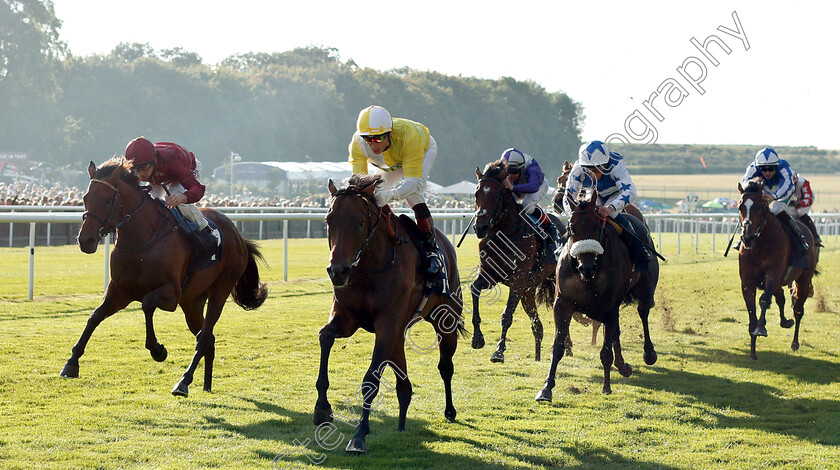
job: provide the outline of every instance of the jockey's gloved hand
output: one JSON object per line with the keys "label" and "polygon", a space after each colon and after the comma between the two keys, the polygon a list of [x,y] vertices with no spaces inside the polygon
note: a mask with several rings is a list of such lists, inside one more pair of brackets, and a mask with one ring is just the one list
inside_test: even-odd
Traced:
{"label": "jockey's gloved hand", "polygon": [[397,197],[397,192],[394,190],[383,190],[381,191],[375,191],[374,196],[375,200],[378,207],[383,207]]}

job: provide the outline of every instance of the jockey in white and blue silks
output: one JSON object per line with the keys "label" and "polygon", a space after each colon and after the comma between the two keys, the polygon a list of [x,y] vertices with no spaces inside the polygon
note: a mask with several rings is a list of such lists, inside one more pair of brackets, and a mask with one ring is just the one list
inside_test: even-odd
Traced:
{"label": "jockey in white and blue silks", "polygon": [[792,217],[797,216],[795,207],[789,206],[788,202],[796,189],[796,176],[787,161],[780,159],[777,153],[773,148],[767,147],[758,151],[753,162],[747,168],[741,182],[741,187],[746,187],[750,180],[756,177],[761,177],[764,181],[763,198],[767,200],[771,212],[790,227],[799,238],[799,247],[803,252],[808,249],[807,241]]}
{"label": "jockey in white and blue silks", "polygon": [[540,226],[549,236],[548,241],[554,245],[545,250],[547,261],[549,253],[552,257],[555,250],[561,243],[558,231],[545,212],[539,205],[549,188],[549,183],[536,160],[529,155],[522,152],[515,148],[507,148],[501,155],[501,159],[507,162],[508,175],[504,183],[506,187],[521,196],[519,203],[522,207],[520,214],[527,214],[534,226]]}
{"label": "jockey in white and blue silks", "polygon": [[583,191],[596,189],[598,197],[597,202],[599,215],[611,218],[623,228],[621,239],[629,246],[634,266],[637,271],[647,271],[650,260],[650,254],[641,241],[626,214],[622,214],[622,210],[636,198],[636,188],[623,161],[623,156],[616,152],[610,152],[606,144],[600,141],[592,141],[580,147],[578,160],[570,172],[566,185],[567,197],[563,198],[564,212],[571,214],[571,209],[568,198],[576,200]]}

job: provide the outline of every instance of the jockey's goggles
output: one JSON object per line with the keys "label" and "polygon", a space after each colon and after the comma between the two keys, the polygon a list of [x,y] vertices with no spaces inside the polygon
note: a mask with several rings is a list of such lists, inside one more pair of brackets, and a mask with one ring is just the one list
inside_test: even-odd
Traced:
{"label": "jockey's goggles", "polygon": [[777,170],[777,166],[773,165],[763,165],[758,167],[758,169],[762,172],[766,172],[775,171]]}
{"label": "jockey's goggles", "polygon": [[155,165],[155,161],[151,161],[146,163],[138,165],[132,165],[132,172],[140,172],[148,170],[150,168]]}
{"label": "jockey's goggles", "polygon": [[518,174],[522,171],[523,167],[521,166],[515,166],[517,167],[510,166],[508,169],[508,173],[514,174]]}
{"label": "jockey's goggles", "polygon": [[388,135],[388,133],[383,133],[385,134],[373,135],[362,135],[363,140],[364,140],[369,143],[380,143],[384,141]]}

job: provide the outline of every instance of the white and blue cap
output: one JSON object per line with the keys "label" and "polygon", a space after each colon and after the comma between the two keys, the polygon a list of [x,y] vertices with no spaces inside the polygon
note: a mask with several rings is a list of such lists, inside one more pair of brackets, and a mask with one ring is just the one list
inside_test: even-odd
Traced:
{"label": "white and blue cap", "polygon": [[509,168],[518,169],[526,167],[532,162],[532,157],[529,155],[522,152],[515,148],[507,148],[501,155],[501,159],[506,160]]}
{"label": "white and blue cap", "polygon": [[595,140],[588,143],[584,143],[580,148],[579,153],[579,164],[582,166],[593,167],[597,167],[605,165],[610,161],[610,153],[606,144],[600,141]]}
{"label": "white and blue cap", "polygon": [[755,157],[755,166],[761,167],[762,166],[778,166],[780,161],[779,157],[776,151],[773,148],[767,147],[758,151]]}

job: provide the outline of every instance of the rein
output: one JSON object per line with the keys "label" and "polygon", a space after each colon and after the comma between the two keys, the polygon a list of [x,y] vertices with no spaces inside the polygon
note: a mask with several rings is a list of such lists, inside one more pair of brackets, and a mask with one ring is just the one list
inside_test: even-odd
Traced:
{"label": "rein", "polygon": [[[510,212],[506,204],[503,204],[504,196],[505,191],[509,192],[498,179],[484,177],[486,178],[480,178],[479,183],[484,182],[490,182],[494,183],[500,187],[500,190],[497,194],[496,203],[493,211],[493,215],[488,223],[489,228],[495,228]],[[519,228],[521,225],[517,219],[514,230],[515,234],[519,232]],[[485,214],[481,211],[476,211],[476,217]],[[536,232],[534,232],[522,238],[528,238]]]}
{"label": "rein", "polygon": [[[99,183],[104,185],[114,191],[114,196],[111,200],[110,206],[108,210],[108,215],[104,221],[96,214],[86,210],[83,214],[83,220],[89,215],[94,217],[102,225],[98,232],[100,239],[111,233],[115,233],[119,229],[125,224],[130,221],[132,217],[142,209],[147,199],[146,197],[141,197],[141,202],[131,213],[126,213],[119,187],[119,179],[117,179],[116,186],[107,181],[99,179],[93,178],[89,181],[93,183]],[[129,250],[140,250],[152,245],[177,229],[177,225],[168,231],[159,231],[157,226],[156,226],[149,240],[141,246],[136,248],[129,248]],[[109,228],[108,226],[114,213],[117,199],[119,199],[119,212],[124,214],[119,221]]]}
{"label": "rein", "polygon": [[[365,251],[369,244],[379,224],[384,219],[384,208],[376,208],[369,199],[361,194],[357,194],[366,203],[368,222],[370,228],[367,237],[357,253],[354,260],[349,267],[353,268],[357,268]],[[378,269],[366,271],[359,269],[362,274],[377,274],[388,270],[395,265],[396,257],[396,252],[395,243],[391,243],[391,252],[392,250],[391,260],[383,267]],[[371,224],[371,216],[374,212],[376,215],[376,222]],[[372,204],[375,209],[370,209]]]}

